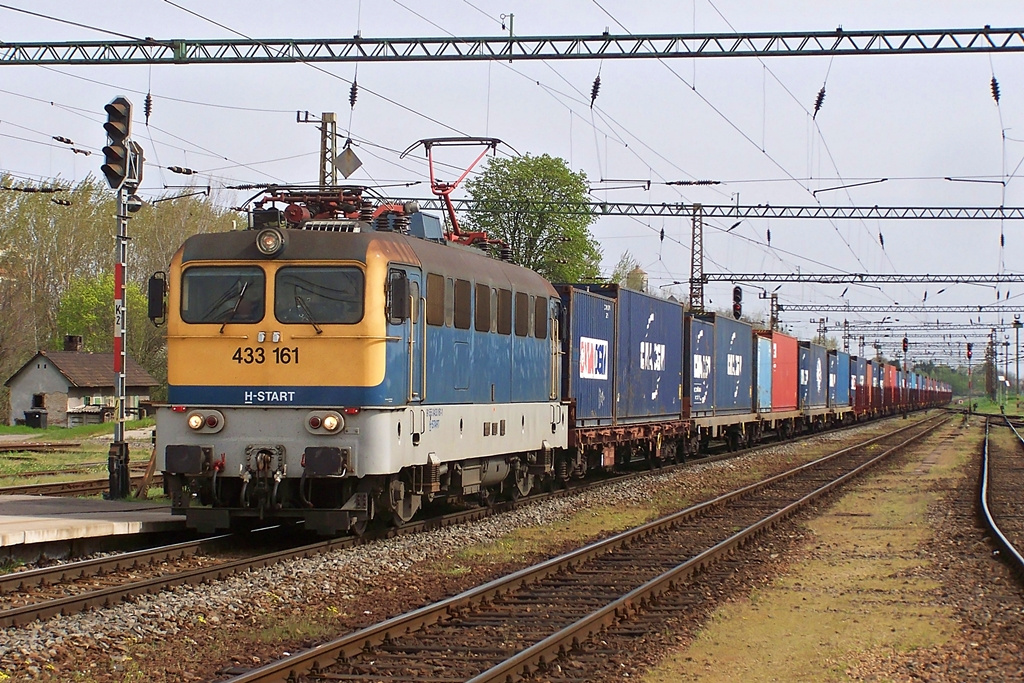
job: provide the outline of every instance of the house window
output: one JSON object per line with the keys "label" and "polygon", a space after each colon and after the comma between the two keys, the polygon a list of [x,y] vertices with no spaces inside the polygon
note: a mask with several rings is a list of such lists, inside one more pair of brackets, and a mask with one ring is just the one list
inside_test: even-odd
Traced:
{"label": "house window", "polygon": [[38,409],[45,408],[45,394],[33,394],[32,399],[32,409]]}

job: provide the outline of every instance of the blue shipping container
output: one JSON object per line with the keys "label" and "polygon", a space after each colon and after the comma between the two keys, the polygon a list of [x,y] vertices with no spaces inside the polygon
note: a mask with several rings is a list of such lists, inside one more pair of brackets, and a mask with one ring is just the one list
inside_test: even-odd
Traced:
{"label": "blue shipping container", "polygon": [[830,376],[830,407],[837,409],[843,409],[850,406],[851,388],[851,363],[849,354],[841,351],[834,351],[829,354],[831,368],[832,358],[836,358],[836,373],[834,381]]}
{"label": "blue shipping container", "polygon": [[688,397],[689,406],[688,417],[694,417],[713,415],[714,403],[714,326],[708,322],[687,313],[684,322],[683,384],[684,398]]}
{"label": "blue shipping container", "polygon": [[626,289],[618,289],[617,304],[617,329],[615,358],[616,398],[616,423],[645,421],[651,419],[680,419],[681,409],[683,307],[678,303]]}
{"label": "blue shipping container", "polygon": [[838,369],[838,358],[834,352],[829,351],[827,354],[828,380],[827,389],[827,403],[829,407],[836,407],[836,393]]}
{"label": "blue shipping container", "polygon": [[612,425],[614,417],[614,374],[612,368],[615,345],[615,300],[568,285],[557,286],[565,313],[568,331],[562,369],[564,398],[576,400],[575,427]]}
{"label": "blue shipping container", "polygon": [[801,409],[827,407],[828,366],[825,347],[809,342],[800,342],[798,358],[799,378],[799,400]]}
{"label": "blue shipping container", "polygon": [[716,415],[744,413],[753,413],[753,377],[756,372],[754,367],[753,336],[751,325],[725,316],[709,314],[702,317],[714,325],[715,330],[714,367],[714,409]]}
{"label": "blue shipping container", "polygon": [[771,338],[758,336],[756,340],[756,362],[757,366],[755,395],[757,412],[769,412],[772,408],[772,374],[773,358],[772,349],[773,345]]}

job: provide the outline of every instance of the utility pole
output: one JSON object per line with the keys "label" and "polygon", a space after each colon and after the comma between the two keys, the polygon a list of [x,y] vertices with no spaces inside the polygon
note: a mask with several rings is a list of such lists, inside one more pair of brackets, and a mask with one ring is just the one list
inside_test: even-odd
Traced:
{"label": "utility pole", "polygon": [[1015,331],[1016,342],[1015,363],[1015,379],[1014,383],[1015,389],[1015,395],[1019,400],[1021,386],[1020,377],[1020,351],[1019,342],[1020,330],[1024,323],[1021,322],[1019,314],[1016,314],[1012,324]]}
{"label": "utility pole", "polygon": [[142,181],[144,157],[142,148],[131,139],[132,103],[120,95],[104,106],[109,118],[104,125],[109,143],[103,148],[104,162],[100,167],[111,188],[117,190],[117,230],[116,241],[117,261],[115,265],[114,300],[115,335],[114,340],[114,358],[116,409],[114,438],[108,453],[109,499],[121,499],[127,497],[130,487],[129,464],[129,450],[124,433],[126,417],[126,310],[125,283],[127,260],[127,226],[130,212],[138,211],[142,204],[135,192]]}
{"label": "utility pole", "polygon": [[701,204],[693,204],[692,229],[691,260],[690,289],[690,310],[695,313],[704,313],[703,270],[703,212]]}
{"label": "utility pole", "polygon": [[1003,389],[1004,397],[1004,403],[1009,399],[1009,376],[1008,372],[1009,358],[1009,354],[1008,350],[1010,344],[1008,335],[1004,335],[1004,340],[1003,344],[1004,350],[1004,380],[1001,384]]}

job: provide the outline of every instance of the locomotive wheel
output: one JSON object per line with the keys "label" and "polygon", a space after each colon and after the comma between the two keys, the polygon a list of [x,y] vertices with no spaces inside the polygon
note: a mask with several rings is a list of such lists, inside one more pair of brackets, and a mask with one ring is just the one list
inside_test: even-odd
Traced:
{"label": "locomotive wheel", "polygon": [[525,468],[514,472],[514,480],[511,492],[512,500],[515,501],[522,497],[527,496],[533,488],[535,479],[534,475],[528,473]]}
{"label": "locomotive wheel", "polygon": [[399,476],[389,480],[385,493],[385,504],[388,510],[391,524],[395,526],[400,526],[409,522],[421,507],[422,497],[413,493],[405,480]]}

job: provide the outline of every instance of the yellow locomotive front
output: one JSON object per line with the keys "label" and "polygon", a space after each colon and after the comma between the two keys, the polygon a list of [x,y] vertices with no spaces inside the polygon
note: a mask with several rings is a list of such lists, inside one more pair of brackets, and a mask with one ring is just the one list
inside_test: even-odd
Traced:
{"label": "yellow locomotive front", "polygon": [[[207,530],[237,526],[240,520],[295,516],[326,532],[345,530],[374,516],[372,506],[357,488],[360,476],[395,471],[390,455],[394,423],[410,391],[408,367],[411,295],[404,264],[415,267],[416,258],[401,235],[361,230],[359,220],[334,221],[332,230],[284,230],[279,211],[255,212],[256,229],[193,236],[171,260],[167,285],[168,404],[157,409],[158,468],[164,472],[175,512],[187,513],[191,527]],[[316,509],[341,509],[347,513],[318,523]]]}

